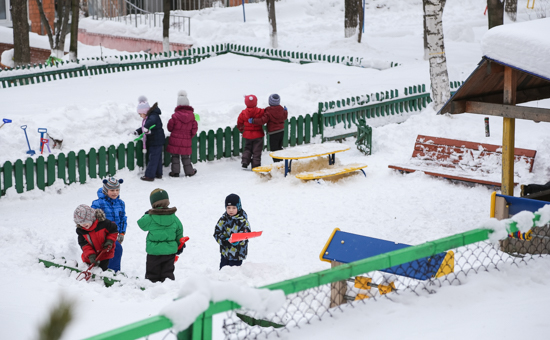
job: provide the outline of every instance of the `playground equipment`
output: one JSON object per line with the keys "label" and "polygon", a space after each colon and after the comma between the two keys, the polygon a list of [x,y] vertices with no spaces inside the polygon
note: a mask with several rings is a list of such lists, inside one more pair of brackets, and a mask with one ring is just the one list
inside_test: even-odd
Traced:
{"label": "playground equipment", "polygon": [[40,139],[40,151],[41,155],[43,153],[44,145],[46,145],[48,149],[49,153],[51,153],[51,151],[49,145],[49,140],[48,138],[44,138],[44,134],[47,133],[47,129],[45,128],[38,128],[38,132],[41,134]]}
{"label": "playground equipment", "polygon": [[3,119],[3,124],[1,125],[0,126],[1,129],[5,124],[10,123],[13,121],[9,119]]}
{"label": "playground equipment", "polygon": [[30,145],[26,131],[27,125],[22,125],[21,127],[23,130],[25,134],[25,135],[29,150],[26,153],[32,156],[35,154],[35,151],[30,148]]}
{"label": "playground equipment", "polygon": [[[529,9],[534,9],[535,0],[532,0],[532,4],[531,1],[529,0],[527,1],[527,5],[526,8]],[[530,3],[531,3],[531,7],[530,8]]]}
{"label": "playground equipment", "polygon": [[[339,227],[335,228],[319,256],[321,261],[330,262],[332,267],[364,259],[409,247],[410,245],[364,236],[340,231]],[[381,296],[397,289],[395,282],[389,282],[392,274],[422,281],[443,276],[454,272],[454,251],[447,251],[428,257],[405,263],[401,265],[390,267],[381,271],[385,281],[378,284],[372,282],[372,278],[358,276],[351,279],[355,288],[366,290],[377,287]],[[331,284],[331,307],[343,304],[348,297],[346,281],[340,281]],[[355,300],[369,298],[369,294],[356,294]]]}
{"label": "playground equipment", "polygon": [[[518,256],[522,256],[526,254],[546,254],[550,253],[550,230],[548,226],[533,226],[530,230],[524,233],[518,231],[510,233],[508,238],[500,241],[500,249],[506,253]],[[550,202],[522,197],[517,197],[498,194],[494,191],[491,197],[491,206],[490,217],[500,220],[509,218],[523,211],[536,212]]]}

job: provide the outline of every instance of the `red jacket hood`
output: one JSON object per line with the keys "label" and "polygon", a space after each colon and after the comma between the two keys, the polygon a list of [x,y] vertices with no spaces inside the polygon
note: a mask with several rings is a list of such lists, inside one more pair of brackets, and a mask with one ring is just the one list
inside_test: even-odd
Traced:
{"label": "red jacket hood", "polygon": [[194,109],[190,106],[177,106],[174,113],[172,117],[183,123],[187,123],[186,124],[195,120]]}

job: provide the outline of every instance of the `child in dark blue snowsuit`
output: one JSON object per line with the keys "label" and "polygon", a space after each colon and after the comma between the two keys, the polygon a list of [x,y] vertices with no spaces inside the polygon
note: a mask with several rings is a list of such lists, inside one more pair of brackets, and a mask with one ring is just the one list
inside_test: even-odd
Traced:
{"label": "child in dark blue snowsuit", "polygon": [[125,202],[120,199],[120,185],[124,181],[121,179],[118,180],[112,176],[108,179],[103,179],[104,186],[97,191],[98,199],[93,201],[91,207],[94,209],[100,209],[105,213],[105,217],[116,224],[118,229],[118,236],[115,245],[115,250],[114,257],[110,259],[108,267],[116,272],[120,271],[121,258],[123,251],[121,244],[123,242],[127,225],[127,217],[125,211]]}
{"label": "child in dark blue snowsuit", "polygon": [[215,228],[214,238],[220,246],[221,258],[220,269],[226,265],[233,266],[240,266],[246,258],[248,249],[248,240],[233,243],[229,243],[229,239],[233,233],[251,232],[250,226],[247,219],[247,214],[242,208],[240,197],[235,194],[230,194],[225,201],[226,211],[219,220]]}
{"label": "child in dark blue snowsuit", "polygon": [[160,117],[161,113],[157,103],[150,107],[145,96],[140,96],[138,99],[139,103],[137,109],[138,114],[143,118],[142,127],[135,130],[135,134],[138,135],[145,133],[143,139],[144,149],[149,155],[149,162],[146,168],[145,175],[140,178],[141,180],[148,181],[154,181],[155,178],[162,178],[163,172],[162,155],[165,142],[165,136],[161,119]]}

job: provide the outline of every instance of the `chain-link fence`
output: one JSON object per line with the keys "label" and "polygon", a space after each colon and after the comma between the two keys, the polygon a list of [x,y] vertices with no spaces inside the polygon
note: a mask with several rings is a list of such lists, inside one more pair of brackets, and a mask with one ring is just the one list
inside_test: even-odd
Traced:
{"label": "chain-link fence", "polygon": [[[518,265],[549,254],[550,248],[549,225],[539,228],[534,228],[528,234],[515,234],[513,238],[502,241],[497,245],[484,241],[457,248],[426,258],[358,276],[350,277],[346,280],[323,285],[287,295],[285,306],[274,314],[262,317],[250,310],[235,310],[228,313],[229,317],[223,321],[223,332],[226,339],[252,339],[273,337],[285,332],[291,332],[293,328],[305,326],[313,320],[319,320],[364,304],[373,303],[382,299],[390,300],[398,295],[413,294],[417,295],[437,293],[438,289],[444,286],[460,285],[467,276],[483,271],[492,271],[507,266]],[[333,262],[333,266],[339,265]]]}

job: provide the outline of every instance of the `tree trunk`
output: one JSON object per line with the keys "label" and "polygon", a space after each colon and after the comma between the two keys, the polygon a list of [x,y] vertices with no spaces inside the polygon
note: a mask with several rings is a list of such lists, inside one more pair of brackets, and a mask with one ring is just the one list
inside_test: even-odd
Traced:
{"label": "tree trunk", "polygon": [[434,101],[434,108],[437,112],[443,106],[450,97],[450,88],[446,62],[446,58],[444,44],[444,40],[442,20],[443,12],[446,0],[425,0],[424,13],[426,24],[426,33],[429,52],[430,76],[431,81],[432,97]]}
{"label": "tree trunk", "polygon": [[487,0],[488,14],[488,28],[490,29],[497,26],[502,25],[503,25],[504,5],[504,0],[491,0]]}
{"label": "tree trunk", "polygon": [[78,33],[79,11],[80,11],[79,4],[79,0],[72,0],[72,10],[71,37],[69,55],[70,60],[76,62],[78,55],[77,51],[78,47]]}
{"label": "tree trunk", "polygon": [[28,17],[27,12],[27,1],[20,0],[11,2],[11,12],[13,24],[14,57],[14,66],[21,66],[30,64],[30,54],[29,31],[29,24],[27,20]]}
{"label": "tree trunk", "polygon": [[506,13],[510,19],[511,20],[515,22],[517,18],[517,1],[519,0],[506,0],[505,7],[505,9],[504,7]]}
{"label": "tree trunk", "polygon": [[[45,15],[41,0],[36,0],[42,23],[45,28],[49,41],[53,57],[62,58],[64,55],[65,38],[68,32],[69,26],[68,27],[69,16],[72,10],[72,0],[58,0],[57,5],[57,15],[58,19],[53,31],[48,20]],[[55,35],[55,41],[54,38],[54,33]]]}
{"label": "tree trunk", "polygon": [[163,10],[164,14],[163,19],[163,52],[170,52],[169,34],[170,22],[170,16],[171,0],[164,0],[163,3]]}
{"label": "tree trunk", "polygon": [[275,0],[266,0],[267,9],[268,13],[268,18],[270,25],[270,40],[271,46],[273,49],[277,49],[278,47],[277,31],[276,18],[275,4]]}
{"label": "tree trunk", "polygon": [[357,0],[358,5],[359,9],[359,17],[358,36],[358,43],[361,43],[363,30],[364,24],[364,10],[365,10],[361,3],[361,0]]}
{"label": "tree trunk", "polygon": [[360,13],[362,13],[361,0],[345,0],[345,38],[349,38],[356,34],[357,30],[360,30],[359,23],[361,21],[360,17]]}
{"label": "tree trunk", "polygon": [[424,51],[424,55],[423,59],[425,60],[429,60],[429,51],[427,37],[426,17],[425,12],[426,14],[426,0],[423,0],[423,13],[424,11],[423,22],[424,33],[423,35]]}

